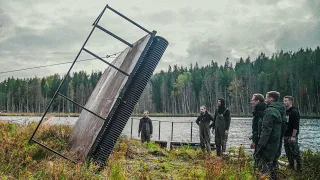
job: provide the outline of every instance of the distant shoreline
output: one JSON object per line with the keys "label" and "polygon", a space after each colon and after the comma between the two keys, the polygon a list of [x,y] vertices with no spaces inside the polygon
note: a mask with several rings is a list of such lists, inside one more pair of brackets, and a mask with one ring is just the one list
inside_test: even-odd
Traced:
{"label": "distant shoreline", "polygon": [[[153,117],[196,117],[200,114],[172,114],[158,113],[156,114],[151,114],[148,116]],[[0,113],[0,116],[41,116],[44,114],[42,113]],[[45,116],[54,117],[77,117],[81,114],[79,113],[49,113]],[[320,119],[320,115],[301,115],[301,118],[304,119]],[[252,115],[246,114],[232,114],[231,117],[243,117],[252,118]],[[132,117],[141,117],[144,115],[142,114],[133,114]]]}

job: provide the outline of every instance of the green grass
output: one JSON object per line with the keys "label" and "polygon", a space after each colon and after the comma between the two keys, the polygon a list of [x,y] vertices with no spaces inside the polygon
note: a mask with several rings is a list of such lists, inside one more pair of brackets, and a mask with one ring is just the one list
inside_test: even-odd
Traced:
{"label": "green grass", "polygon": [[[1,113],[0,116],[43,116],[43,113]],[[47,113],[46,117],[47,116],[51,117],[49,116],[62,117],[77,117],[81,114],[79,113]]]}
{"label": "green grass", "polygon": [[[180,148],[167,151],[153,142],[141,144],[140,141],[120,137],[107,163],[107,166],[99,173],[96,171],[98,167],[92,164],[83,163],[73,164],[49,152],[36,144],[29,144],[28,140],[35,128],[36,124],[32,124],[25,126],[0,121],[0,177],[3,179],[75,179],[79,180],[84,179],[176,179],[241,179],[256,179],[257,175],[252,166],[252,158],[244,154],[243,148],[238,149],[234,148],[230,151],[239,155],[227,155],[222,158],[216,157],[214,152],[209,156],[204,156],[200,150],[194,150],[187,146]],[[39,129],[38,139],[44,142],[49,146],[68,156],[67,148],[68,140],[71,129],[69,126],[46,126]],[[310,151],[303,152],[305,170],[301,173],[297,173],[281,168],[279,175],[282,179],[306,179],[310,178],[315,179],[319,178],[318,171],[319,171],[320,153],[314,153]]]}

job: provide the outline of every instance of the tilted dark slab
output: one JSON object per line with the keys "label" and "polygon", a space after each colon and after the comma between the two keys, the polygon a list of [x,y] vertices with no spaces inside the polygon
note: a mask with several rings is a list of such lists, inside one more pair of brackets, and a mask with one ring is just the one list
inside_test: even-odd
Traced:
{"label": "tilted dark slab", "polygon": [[132,113],[135,106],[154,71],[159,61],[168,45],[168,41],[161,37],[156,36],[152,41],[145,54],[142,54],[142,61],[136,72],[132,77],[132,79],[128,85],[128,87],[123,90],[121,94],[122,100],[117,107],[114,112],[115,113],[110,113],[107,119],[108,124],[104,124],[104,126],[100,132],[93,145],[91,149],[89,154],[93,162],[100,165],[100,167],[104,167],[107,159],[112,152],[113,148]]}
{"label": "tilted dark slab", "polygon": [[[88,109],[101,117],[99,117],[85,110],[82,111],[76,123],[73,128],[70,138],[69,148],[74,160],[81,161],[85,159],[92,148],[94,143],[98,137],[99,134],[104,131],[110,119],[110,113],[114,112],[121,101],[122,95],[126,88],[125,88],[136,72],[142,60],[141,56],[144,54],[155,36],[149,34],[134,43],[132,49],[130,46],[122,52],[112,63],[112,64],[130,75],[129,77],[121,72],[109,66],[102,75],[97,84],[85,106]],[[105,121],[101,118],[107,119]]]}

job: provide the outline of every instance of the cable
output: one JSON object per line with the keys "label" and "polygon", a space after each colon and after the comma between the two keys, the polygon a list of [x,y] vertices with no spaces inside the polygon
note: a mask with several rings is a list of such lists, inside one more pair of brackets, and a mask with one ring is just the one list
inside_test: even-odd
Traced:
{"label": "cable", "polygon": [[[0,74],[2,74],[14,72],[22,71],[26,70],[35,69],[46,67],[55,66],[60,65],[73,63],[73,61],[68,62],[60,63],[46,65],[33,67],[26,68],[13,70],[0,72]],[[109,55],[105,55],[107,56],[102,58],[116,58],[111,56],[116,56],[118,54],[122,52],[123,51]],[[89,59],[78,60],[77,62],[81,62],[93,60],[98,58],[91,58]]]}

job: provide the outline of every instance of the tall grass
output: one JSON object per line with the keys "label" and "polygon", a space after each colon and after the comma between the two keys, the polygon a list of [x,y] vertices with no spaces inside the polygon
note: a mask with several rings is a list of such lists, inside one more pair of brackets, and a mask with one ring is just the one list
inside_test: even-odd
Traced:
{"label": "tall grass", "polygon": [[[30,124],[26,126],[0,121],[0,175],[1,179],[75,179],[79,180],[84,179],[114,179],[118,180],[131,179],[234,179],[244,180],[257,179],[258,172],[254,172],[252,158],[244,153],[243,148],[233,150],[237,155],[227,155],[222,158],[214,156],[215,152],[208,156],[203,155],[200,150],[194,150],[187,146],[177,149],[173,149],[169,151],[152,142],[143,144],[139,141],[121,137],[115,147],[113,152],[108,161],[106,168],[99,172],[97,171],[98,167],[87,162],[74,164],[63,159],[55,155],[35,144],[29,144],[28,139],[35,128],[36,124]],[[37,139],[44,141],[51,147],[67,155],[66,146],[71,129],[69,126],[46,126],[39,129]],[[320,157],[320,153],[314,153],[310,151],[306,151],[303,155],[304,165],[304,172],[298,173],[281,168],[279,174],[280,179],[319,179]]]}
{"label": "tall grass", "polygon": [[[11,113],[0,113],[0,116],[41,116],[44,114],[42,113],[17,113],[11,112],[13,113],[9,112]],[[64,117],[77,117],[81,114],[79,113],[47,113],[47,116]]]}

